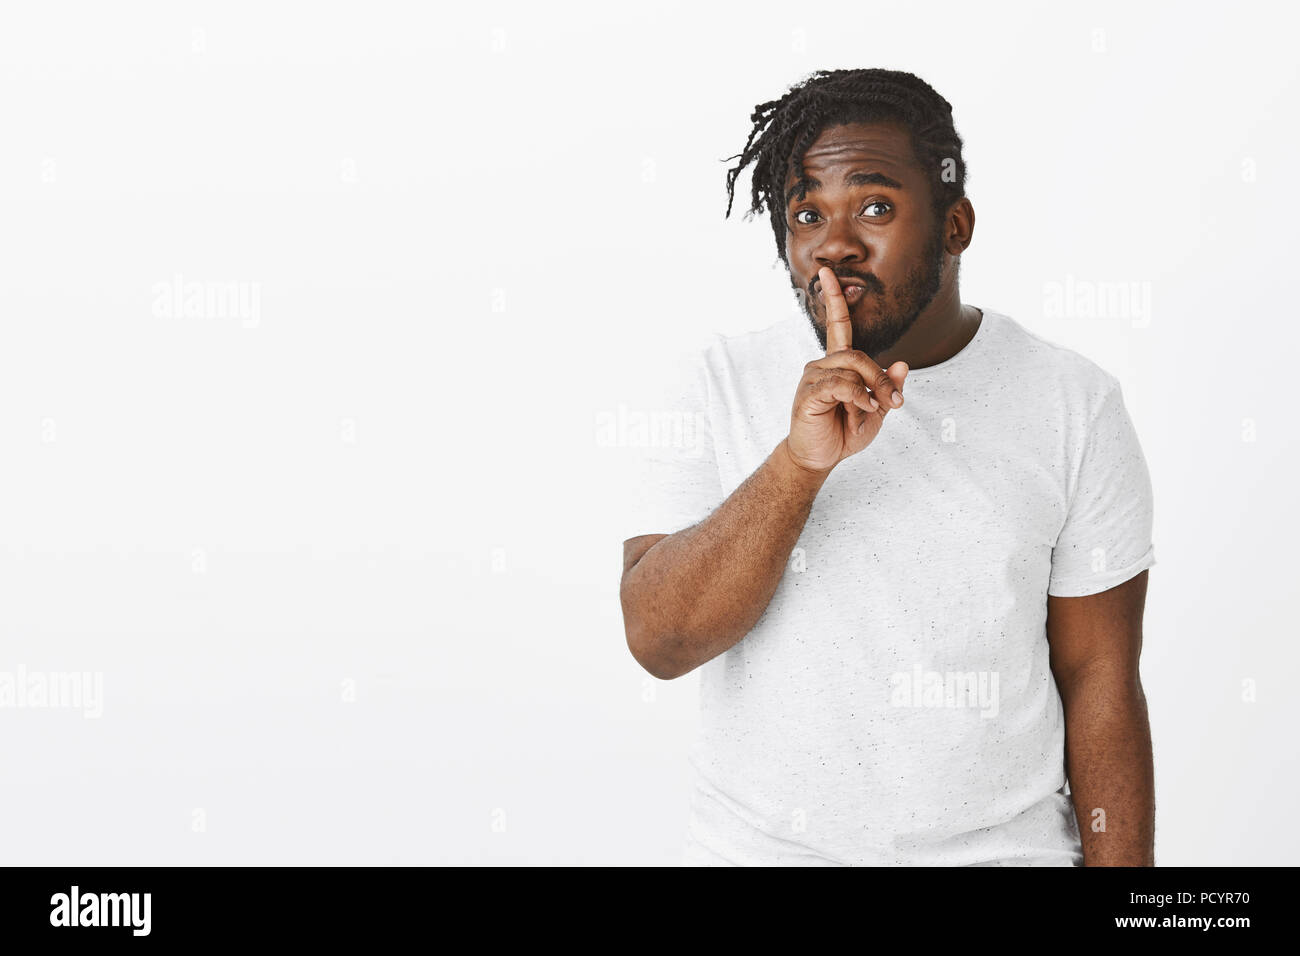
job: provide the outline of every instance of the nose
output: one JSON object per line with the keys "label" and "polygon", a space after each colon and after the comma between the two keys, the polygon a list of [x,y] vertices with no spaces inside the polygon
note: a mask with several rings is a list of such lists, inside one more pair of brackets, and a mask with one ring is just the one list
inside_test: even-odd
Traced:
{"label": "nose", "polygon": [[822,266],[827,266],[833,268],[851,263],[858,265],[865,263],[868,257],[868,249],[851,220],[837,217],[828,223],[820,238],[819,242],[812,252],[815,265],[814,271]]}

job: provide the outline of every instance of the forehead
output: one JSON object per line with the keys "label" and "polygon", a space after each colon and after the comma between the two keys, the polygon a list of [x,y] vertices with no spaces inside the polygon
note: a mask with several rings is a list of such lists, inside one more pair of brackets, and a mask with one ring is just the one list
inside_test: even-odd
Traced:
{"label": "forehead", "polygon": [[[809,190],[840,188],[846,175],[855,172],[874,172],[883,174],[901,183],[905,189],[920,189],[924,187],[924,178],[916,162],[908,129],[898,124],[882,122],[838,125],[824,129],[804,154],[803,163],[806,175],[820,185]],[[797,179],[792,169],[787,175],[785,186],[788,191]]]}

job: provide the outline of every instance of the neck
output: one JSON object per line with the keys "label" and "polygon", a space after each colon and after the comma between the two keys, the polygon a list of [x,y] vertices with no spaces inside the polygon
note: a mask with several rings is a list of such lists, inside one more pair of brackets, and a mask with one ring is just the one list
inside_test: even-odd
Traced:
{"label": "neck", "polygon": [[947,361],[960,352],[973,338],[983,317],[982,312],[974,307],[961,305],[958,286],[954,283],[949,287],[942,289],[894,345],[873,358],[881,368],[886,368],[898,361],[906,362],[910,369],[921,369]]}

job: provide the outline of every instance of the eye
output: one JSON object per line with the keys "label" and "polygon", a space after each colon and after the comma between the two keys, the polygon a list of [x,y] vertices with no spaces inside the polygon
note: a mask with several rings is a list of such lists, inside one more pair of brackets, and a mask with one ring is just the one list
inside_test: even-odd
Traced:
{"label": "eye", "polygon": [[[868,218],[882,218],[894,209],[892,204],[883,200],[873,200],[864,206],[863,213]],[[812,225],[814,221],[799,218],[805,215],[809,215],[820,218],[814,210],[806,208],[797,211],[793,214],[793,218],[796,223],[803,225]],[[879,207],[884,210],[873,214],[867,212],[875,208]]]}

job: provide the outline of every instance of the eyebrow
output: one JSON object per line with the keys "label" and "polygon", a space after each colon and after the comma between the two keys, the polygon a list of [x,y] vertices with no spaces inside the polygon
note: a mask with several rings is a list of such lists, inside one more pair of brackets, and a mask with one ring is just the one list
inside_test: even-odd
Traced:
{"label": "eyebrow", "polygon": [[[861,172],[847,174],[843,182],[845,187],[857,187],[871,185],[877,185],[899,190],[904,188],[902,184],[879,172]],[[822,188],[822,182],[810,176],[807,180],[807,192],[814,192]],[[786,192],[785,203],[789,204],[798,188],[798,182]]]}

